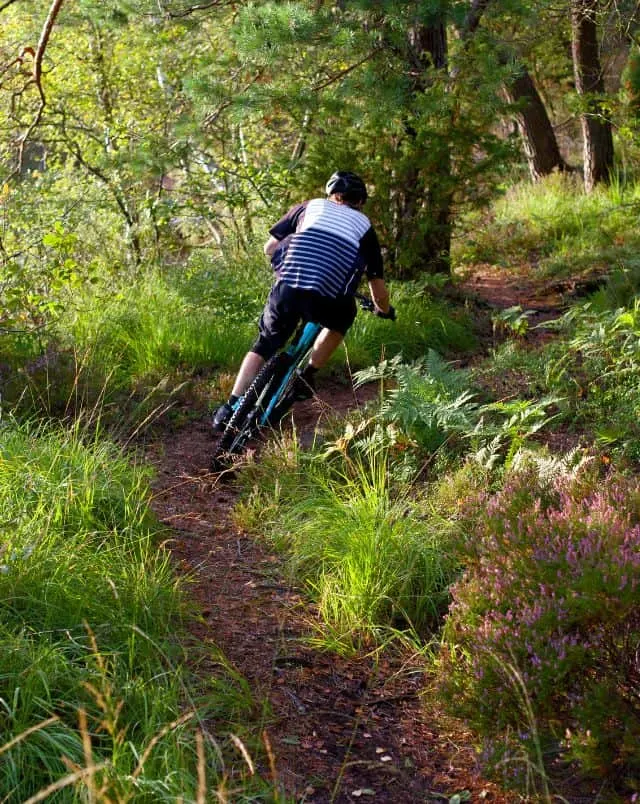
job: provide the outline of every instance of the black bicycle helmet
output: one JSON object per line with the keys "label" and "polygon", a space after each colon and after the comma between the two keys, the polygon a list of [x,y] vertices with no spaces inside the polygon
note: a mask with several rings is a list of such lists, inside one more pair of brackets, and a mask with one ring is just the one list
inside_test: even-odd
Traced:
{"label": "black bicycle helmet", "polygon": [[328,196],[337,193],[342,195],[345,201],[354,203],[365,202],[367,199],[367,189],[362,179],[354,173],[347,171],[338,171],[333,173],[326,184],[325,191]]}

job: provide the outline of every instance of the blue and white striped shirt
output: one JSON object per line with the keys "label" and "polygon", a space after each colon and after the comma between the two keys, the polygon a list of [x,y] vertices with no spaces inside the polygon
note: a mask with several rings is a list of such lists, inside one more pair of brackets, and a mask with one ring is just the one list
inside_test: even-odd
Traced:
{"label": "blue and white striped shirt", "polygon": [[339,204],[331,200],[318,198],[295,206],[269,231],[278,241],[288,237],[288,246],[279,269],[280,280],[293,287],[315,291],[331,298],[355,293],[365,269],[368,279],[383,277],[382,257],[377,237],[369,219],[361,212],[345,204]]}

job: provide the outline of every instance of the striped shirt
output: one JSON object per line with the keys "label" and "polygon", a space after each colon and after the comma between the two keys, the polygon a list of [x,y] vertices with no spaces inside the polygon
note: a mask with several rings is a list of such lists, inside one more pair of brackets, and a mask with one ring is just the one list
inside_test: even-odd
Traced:
{"label": "striped shirt", "polygon": [[293,287],[314,291],[332,298],[355,293],[363,273],[370,279],[382,277],[383,272],[381,251],[376,234],[368,218],[362,213],[348,205],[318,198],[292,207],[282,219],[270,229],[270,234],[278,240],[288,238],[287,253],[278,255],[282,263],[279,268],[280,280]]}

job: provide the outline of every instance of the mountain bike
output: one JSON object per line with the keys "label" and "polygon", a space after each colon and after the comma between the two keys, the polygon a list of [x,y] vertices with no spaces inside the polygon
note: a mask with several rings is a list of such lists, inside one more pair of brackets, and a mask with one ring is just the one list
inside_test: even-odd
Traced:
{"label": "mountain bike", "polygon": [[[315,340],[323,326],[314,322],[302,322],[290,344],[267,361],[245,393],[236,403],[234,411],[219,440],[212,463],[213,470],[221,468],[232,458],[242,453],[248,441],[267,428],[276,428],[296,401],[294,390],[296,383],[300,382],[299,370],[305,365]],[[376,308],[372,300],[360,294],[354,294],[361,308],[375,314]],[[376,314],[395,321],[395,312],[392,306],[388,314]]]}

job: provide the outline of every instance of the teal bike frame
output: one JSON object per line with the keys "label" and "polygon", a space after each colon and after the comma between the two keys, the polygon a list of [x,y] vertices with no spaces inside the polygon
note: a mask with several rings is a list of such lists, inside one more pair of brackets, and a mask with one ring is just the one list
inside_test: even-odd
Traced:
{"label": "teal bike frame", "polygon": [[305,324],[299,337],[284,350],[291,358],[291,365],[287,371],[278,388],[272,396],[267,406],[261,414],[259,418],[259,426],[263,426],[267,424],[270,416],[273,412],[278,403],[282,401],[282,395],[289,384],[292,375],[304,357],[311,348],[317,336],[322,329],[321,325],[311,322]]}

